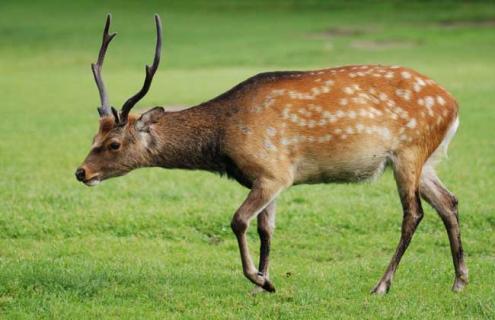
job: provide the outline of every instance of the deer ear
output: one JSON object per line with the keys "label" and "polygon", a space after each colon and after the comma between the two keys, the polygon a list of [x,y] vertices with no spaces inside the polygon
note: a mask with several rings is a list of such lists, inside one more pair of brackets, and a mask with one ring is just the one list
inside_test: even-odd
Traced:
{"label": "deer ear", "polygon": [[148,131],[150,125],[154,124],[154,123],[158,122],[161,117],[165,112],[164,108],[162,107],[155,107],[143,113],[136,122],[136,129],[142,131]]}

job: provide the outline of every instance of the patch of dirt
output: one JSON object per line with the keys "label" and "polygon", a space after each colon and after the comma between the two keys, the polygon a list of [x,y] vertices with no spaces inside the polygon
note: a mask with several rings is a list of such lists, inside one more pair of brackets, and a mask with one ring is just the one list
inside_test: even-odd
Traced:
{"label": "patch of dirt", "polygon": [[495,18],[491,18],[493,19],[477,20],[446,20],[438,22],[438,26],[445,28],[458,28],[479,27],[495,27]]}
{"label": "patch of dirt", "polygon": [[321,31],[308,34],[308,38],[319,39],[325,39],[335,37],[349,37],[358,36],[375,32],[369,28],[363,29],[348,27],[333,27]]}
{"label": "patch of dirt", "polygon": [[372,50],[379,50],[396,49],[413,48],[419,46],[421,43],[418,41],[396,40],[358,40],[351,42],[350,46],[357,49]]}

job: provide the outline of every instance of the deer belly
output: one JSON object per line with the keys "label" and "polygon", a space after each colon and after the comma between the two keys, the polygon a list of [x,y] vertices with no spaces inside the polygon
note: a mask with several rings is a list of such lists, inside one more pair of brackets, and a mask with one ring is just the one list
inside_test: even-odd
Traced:
{"label": "deer belly", "polygon": [[306,156],[298,162],[295,168],[295,175],[294,184],[315,183],[334,183],[357,182],[374,179],[380,176],[386,166],[388,157],[388,153],[384,152],[371,152],[369,153],[360,153],[350,156],[334,154],[324,158],[318,157],[310,157]]}

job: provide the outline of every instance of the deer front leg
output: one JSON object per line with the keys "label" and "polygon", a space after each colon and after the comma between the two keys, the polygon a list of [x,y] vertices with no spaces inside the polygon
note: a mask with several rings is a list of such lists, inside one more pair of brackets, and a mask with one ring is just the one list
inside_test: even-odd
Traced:
{"label": "deer front leg", "polygon": [[[269,280],[267,276],[262,270],[258,271],[255,266],[250,255],[246,236],[246,232],[250,222],[256,216],[271,203],[284,187],[282,183],[275,181],[257,181],[254,185],[247,198],[236,212],[232,220],[231,227],[237,238],[239,247],[244,275],[253,283],[269,292],[274,292],[275,288]],[[260,260],[260,264],[263,269],[268,267],[267,261],[268,257],[269,242],[264,245],[262,239],[262,250]]]}

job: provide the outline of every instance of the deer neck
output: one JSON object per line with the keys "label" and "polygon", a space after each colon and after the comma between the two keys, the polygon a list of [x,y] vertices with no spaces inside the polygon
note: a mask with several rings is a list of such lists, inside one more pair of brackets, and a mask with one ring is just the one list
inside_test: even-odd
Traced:
{"label": "deer neck", "polygon": [[222,133],[223,129],[217,115],[206,107],[195,107],[181,111],[171,112],[166,112],[157,124],[155,124],[150,132],[152,139],[149,147],[147,148],[150,154],[150,166],[167,168],[190,169],[197,169],[218,172],[224,171],[224,167],[222,159]]}

